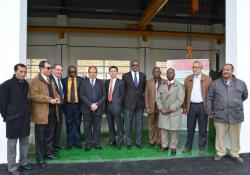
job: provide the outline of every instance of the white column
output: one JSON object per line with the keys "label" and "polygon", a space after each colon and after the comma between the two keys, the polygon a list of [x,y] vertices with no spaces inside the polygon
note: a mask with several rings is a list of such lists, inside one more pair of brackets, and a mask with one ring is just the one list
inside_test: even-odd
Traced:
{"label": "white column", "polygon": [[[12,77],[14,71],[13,69],[15,64],[21,62],[25,63],[26,59],[26,49],[27,41],[26,43],[27,29],[27,0],[9,0],[5,1],[0,1],[0,19],[1,23],[0,34],[0,56],[1,60],[0,69],[1,70],[0,83]],[[0,121],[0,146],[1,150],[0,163],[7,163],[7,151],[6,138],[5,123],[3,122],[1,116]]]}
{"label": "white column", "polygon": [[[226,63],[232,63],[235,67],[235,73],[236,77],[245,81],[250,91],[250,82],[249,71],[250,59],[249,55],[250,45],[250,31],[249,33],[250,25],[250,13],[249,9],[250,5],[250,0],[227,0],[226,3]],[[242,125],[241,132],[241,153],[250,152],[250,141],[249,137],[250,129],[250,98],[244,102],[245,120]]]}

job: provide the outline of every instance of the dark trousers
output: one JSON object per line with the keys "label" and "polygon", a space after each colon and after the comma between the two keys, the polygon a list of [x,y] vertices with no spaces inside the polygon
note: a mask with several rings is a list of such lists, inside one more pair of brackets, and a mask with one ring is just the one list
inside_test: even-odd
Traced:
{"label": "dark trousers", "polygon": [[65,110],[66,110],[65,120],[66,120],[67,139],[67,146],[79,146],[81,145],[80,140],[80,134],[81,134],[80,130],[81,120],[80,105],[78,104],[69,104],[69,102],[66,106]]}
{"label": "dark trousers", "polygon": [[45,156],[52,155],[54,150],[53,142],[54,132],[55,121],[56,119],[55,112],[51,112],[50,110],[48,118],[48,124],[35,124],[35,140],[36,158],[39,164],[40,163],[44,162],[44,160]]}
{"label": "dark trousers", "polygon": [[142,141],[143,123],[143,109],[135,110],[136,111],[131,111],[127,109],[125,111],[125,134],[126,144],[127,146],[131,146],[132,144],[131,131],[133,120],[133,116],[135,116],[135,120],[136,134],[136,142],[135,140],[136,145],[140,146],[142,145]]}
{"label": "dark trousers", "polygon": [[112,103],[109,103],[107,107],[107,111],[106,115],[108,123],[109,133],[109,140],[110,144],[112,144],[116,142],[115,139],[115,125],[116,123],[117,131],[117,146],[120,147],[122,143],[123,137],[122,128],[123,130],[122,126],[121,113],[117,113],[114,111]]}
{"label": "dark trousers", "polygon": [[62,130],[62,112],[60,108],[61,108],[59,105],[59,121],[56,120],[54,130],[54,140],[53,138],[54,142],[54,148],[56,148],[56,146],[60,146],[61,128]]}
{"label": "dark trousers", "polygon": [[100,147],[101,145],[101,126],[102,116],[91,111],[90,114],[84,114],[83,117],[84,128],[85,140],[85,147],[87,148],[91,148],[92,146],[96,147]]}
{"label": "dark trousers", "polygon": [[207,139],[207,129],[208,115],[205,114],[204,106],[203,103],[197,103],[199,104],[193,103],[191,103],[190,106],[189,111],[187,115],[187,126],[188,136],[187,141],[185,145],[185,147],[191,149],[192,147],[194,136],[197,121],[198,119],[199,133],[199,148],[200,150],[204,150],[206,145]]}

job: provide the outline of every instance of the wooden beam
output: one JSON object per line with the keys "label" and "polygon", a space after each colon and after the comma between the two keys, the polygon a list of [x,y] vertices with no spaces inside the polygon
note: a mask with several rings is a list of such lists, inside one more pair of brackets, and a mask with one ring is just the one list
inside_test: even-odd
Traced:
{"label": "wooden beam", "polygon": [[[59,36],[65,33],[90,33],[99,34],[120,35],[124,35],[143,36],[145,40],[149,37],[163,37],[182,38],[186,38],[188,33],[184,32],[180,32],[164,31],[142,31],[138,30],[118,29],[98,28],[82,28],[62,27],[47,27],[33,26],[29,26],[28,28],[28,32],[40,32],[57,33],[60,35]],[[197,33],[192,33],[192,38],[207,39],[215,40],[219,43],[223,42],[225,37],[225,36],[221,34],[217,34]]]}
{"label": "wooden beam", "polygon": [[141,17],[137,25],[136,29],[139,30],[144,30],[149,23],[150,23],[154,16],[156,16],[158,13],[164,6],[168,1],[169,0],[151,0],[144,13]]}

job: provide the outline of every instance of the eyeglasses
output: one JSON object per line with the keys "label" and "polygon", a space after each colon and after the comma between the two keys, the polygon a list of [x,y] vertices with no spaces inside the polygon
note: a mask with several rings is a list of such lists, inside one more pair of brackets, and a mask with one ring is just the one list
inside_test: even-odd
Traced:
{"label": "eyeglasses", "polygon": [[78,73],[75,71],[69,71],[69,73]]}
{"label": "eyeglasses", "polygon": [[134,67],[138,67],[140,65],[136,64],[131,65]]}
{"label": "eyeglasses", "polygon": [[51,70],[53,68],[51,67],[44,67],[48,70]]}

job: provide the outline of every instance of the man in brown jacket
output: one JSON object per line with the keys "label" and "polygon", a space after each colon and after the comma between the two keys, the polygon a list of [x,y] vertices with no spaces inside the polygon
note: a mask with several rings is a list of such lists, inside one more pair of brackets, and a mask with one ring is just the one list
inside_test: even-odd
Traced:
{"label": "man in brown jacket", "polygon": [[160,86],[162,82],[161,76],[161,72],[159,67],[154,67],[152,72],[153,78],[149,80],[147,80],[145,90],[145,106],[147,111],[148,117],[148,138],[149,146],[151,147],[155,145],[156,144],[161,144],[161,141],[160,130],[158,127],[159,114],[159,110],[157,109],[156,102],[155,102],[157,90]]}
{"label": "man in brown jacket", "polygon": [[198,61],[194,61],[192,69],[193,69],[193,74],[189,75],[185,80],[184,82],[185,90],[185,99],[183,105],[183,112],[188,114],[187,115],[187,126],[188,136],[184,149],[182,150],[184,153],[190,151],[192,148],[193,140],[197,121],[198,119],[199,131],[199,154],[203,156],[205,152],[205,148],[207,140],[207,126],[208,116],[206,110],[206,106],[208,90],[209,87],[212,82],[212,79],[206,75],[201,72],[203,65]]}
{"label": "man in brown jacket", "polygon": [[40,73],[36,77],[32,79],[30,86],[31,113],[31,119],[35,124],[35,142],[36,156],[37,162],[39,166],[44,167],[45,165],[44,158],[53,159],[57,159],[57,157],[53,155],[53,141],[55,121],[57,120],[58,115],[58,111],[57,104],[60,104],[60,98],[56,88],[55,82],[48,77],[51,75],[51,64],[48,63],[48,61],[41,61],[39,64]]}

